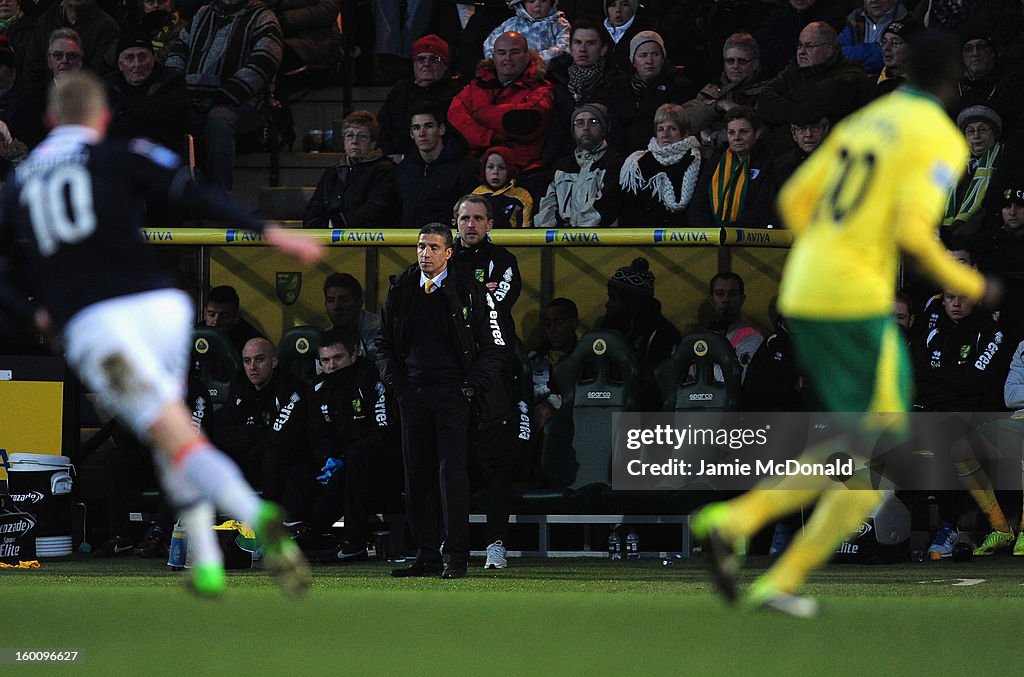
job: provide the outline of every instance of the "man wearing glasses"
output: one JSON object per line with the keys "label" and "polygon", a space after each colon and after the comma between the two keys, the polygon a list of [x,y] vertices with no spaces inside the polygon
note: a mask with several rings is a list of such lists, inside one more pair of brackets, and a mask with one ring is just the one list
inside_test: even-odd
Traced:
{"label": "man wearing glasses", "polygon": [[999,100],[1004,93],[1003,71],[997,67],[997,55],[990,29],[981,25],[973,24],[964,27],[960,33],[962,37],[962,57],[964,68],[963,76],[959,79],[960,108],[978,105],[992,106],[993,102]]}
{"label": "man wearing glasses", "polygon": [[464,86],[464,81],[452,77],[449,72],[450,54],[448,43],[437,35],[429,34],[415,41],[412,46],[412,77],[400,80],[388,94],[379,112],[379,119],[381,127],[380,144],[381,150],[398,162],[403,154],[414,152],[414,145],[409,135],[409,122],[412,109],[420,105],[426,104],[439,109],[447,110],[453,98]]}
{"label": "man wearing glasses", "polygon": [[771,143],[776,152],[785,152],[791,145],[790,124],[798,120],[825,117],[834,122],[863,104],[868,81],[863,68],[842,55],[834,29],[825,22],[811,22],[801,32],[797,46],[795,63],[791,63],[778,75],[768,82],[758,101],[758,111],[771,131]]}
{"label": "man wearing glasses", "polygon": [[[117,67],[117,46],[120,30],[115,20],[96,4],[96,0],[65,0],[53,4],[35,20],[33,36],[28,48],[25,64],[26,82],[38,82],[47,77],[46,67],[53,59],[51,53],[55,51],[68,52],[62,47],[53,48],[52,44],[52,33],[59,29],[70,29],[79,36],[77,51],[77,68],[87,68],[102,78],[115,71]],[[50,72],[54,71],[51,63]]]}
{"label": "man wearing glasses", "polygon": [[718,83],[709,83],[702,88],[697,97],[683,104],[689,116],[692,131],[699,136],[707,158],[715,152],[720,151],[727,145],[725,114],[732,108],[739,105],[755,107],[760,93],[764,86],[760,71],[760,50],[757,41],[749,33],[735,33],[727,38],[723,46],[723,71]]}
{"label": "man wearing glasses", "polygon": [[69,73],[83,69],[83,52],[80,38],[76,32],[70,29],[57,29],[51,34],[47,56],[47,65],[53,80],[58,81]]}
{"label": "man wearing glasses", "polygon": [[534,222],[537,227],[549,228],[617,226],[621,201],[619,177],[624,158],[622,154],[610,150],[606,141],[608,125],[608,112],[605,105],[594,103],[579,106],[572,116],[572,132],[577,145],[573,154],[557,162],[554,167],[554,177],[540,203],[539,212]]}
{"label": "man wearing glasses", "polygon": [[830,129],[830,123],[827,117],[823,116],[817,119],[811,118],[800,119],[789,126],[794,145],[790,150],[776,158],[774,164],[774,176],[777,187],[781,186],[824,140]]}
{"label": "man wearing glasses", "polygon": [[886,28],[879,43],[882,50],[882,55],[884,66],[875,85],[874,92],[874,98],[890,92],[894,90],[906,81],[905,72],[905,62],[909,55],[908,40],[911,36],[924,29],[922,25],[910,17],[891,22]]}

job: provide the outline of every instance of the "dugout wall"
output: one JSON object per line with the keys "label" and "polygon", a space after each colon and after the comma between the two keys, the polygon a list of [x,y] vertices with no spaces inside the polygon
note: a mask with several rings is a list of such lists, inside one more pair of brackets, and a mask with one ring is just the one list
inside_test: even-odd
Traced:
{"label": "dugout wall", "polygon": [[[746,287],[745,318],[763,333],[770,333],[779,278],[792,235],[784,230],[710,229],[613,229],[546,230],[542,229],[492,231],[492,241],[511,250],[518,258],[523,284],[522,293],[513,310],[518,333],[528,347],[540,342],[540,311],[549,299],[565,295],[578,303],[583,331],[590,330],[603,315],[607,282],[615,270],[641,255],[647,258],[656,277],[656,297],[661,301],[664,315],[684,334],[705,327],[709,319],[708,282],[716,272],[732,270],[743,276]],[[326,326],[321,285],[328,274],[337,271],[349,272],[364,283],[365,308],[377,311],[387,291],[389,278],[414,262],[417,231],[401,229],[347,229],[303,231],[331,246],[326,258],[314,268],[304,270],[292,260],[264,245],[260,236],[238,229],[144,229],[146,241],[163,246],[198,246],[202,276],[196,290],[223,284],[234,286],[240,295],[242,315],[275,340],[288,328],[298,325]]]}

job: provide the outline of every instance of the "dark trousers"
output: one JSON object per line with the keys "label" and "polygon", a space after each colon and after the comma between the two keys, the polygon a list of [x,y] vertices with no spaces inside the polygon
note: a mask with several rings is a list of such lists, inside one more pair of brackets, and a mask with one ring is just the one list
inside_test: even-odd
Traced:
{"label": "dark trousers", "polygon": [[506,542],[512,493],[512,478],[517,464],[515,436],[519,429],[508,420],[501,420],[484,426],[476,431],[473,437],[473,453],[474,485],[483,488],[485,492],[486,538],[488,544],[500,540]]}
{"label": "dark trousers", "polygon": [[407,386],[400,388],[398,399],[401,418],[402,440],[405,463],[406,497],[410,528],[418,559],[429,561],[438,560],[442,544],[445,558],[466,560],[469,552],[469,487],[467,460],[471,406],[458,386]]}
{"label": "dark trousers", "polygon": [[396,445],[387,443],[377,447],[348,448],[345,453],[345,465],[332,476],[317,498],[313,506],[310,521],[315,529],[328,529],[343,513],[345,517],[345,540],[358,547],[364,547],[369,541],[369,520],[376,506],[386,512],[401,493],[401,488],[395,478],[401,467]]}

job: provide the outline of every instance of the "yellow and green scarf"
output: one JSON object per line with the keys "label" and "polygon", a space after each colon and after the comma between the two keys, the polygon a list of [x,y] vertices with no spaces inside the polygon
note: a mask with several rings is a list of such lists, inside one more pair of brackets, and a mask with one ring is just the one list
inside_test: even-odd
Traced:
{"label": "yellow and green scarf", "polygon": [[961,184],[953,187],[948,196],[942,226],[950,226],[955,221],[967,221],[981,210],[983,202],[993,175],[997,167],[1002,146],[998,141],[977,160],[977,165],[961,200],[957,200],[958,189]]}
{"label": "yellow and green scarf", "polygon": [[726,150],[715,169],[708,191],[709,199],[716,224],[720,226],[736,221],[745,203],[749,178],[748,163],[735,154],[731,149]]}

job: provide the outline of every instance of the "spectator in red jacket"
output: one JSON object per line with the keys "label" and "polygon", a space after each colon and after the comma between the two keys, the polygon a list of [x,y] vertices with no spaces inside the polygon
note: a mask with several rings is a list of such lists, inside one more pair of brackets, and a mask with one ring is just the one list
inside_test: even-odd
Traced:
{"label": "spectator in red jacket", "polygon": [[467,140],[472,155],[477,156],[492,145],[505,145],[512,149],[513,159],[520,171],[528,171],[541,168],[541,153],[553,106],[553,86],[545,80],[543,63],[534,51],[529,49],[525,37],[516,32],[506,32],[495,41],[493,57],[482,62],[474,79],[453,99],[448,115],[449,122]]}

